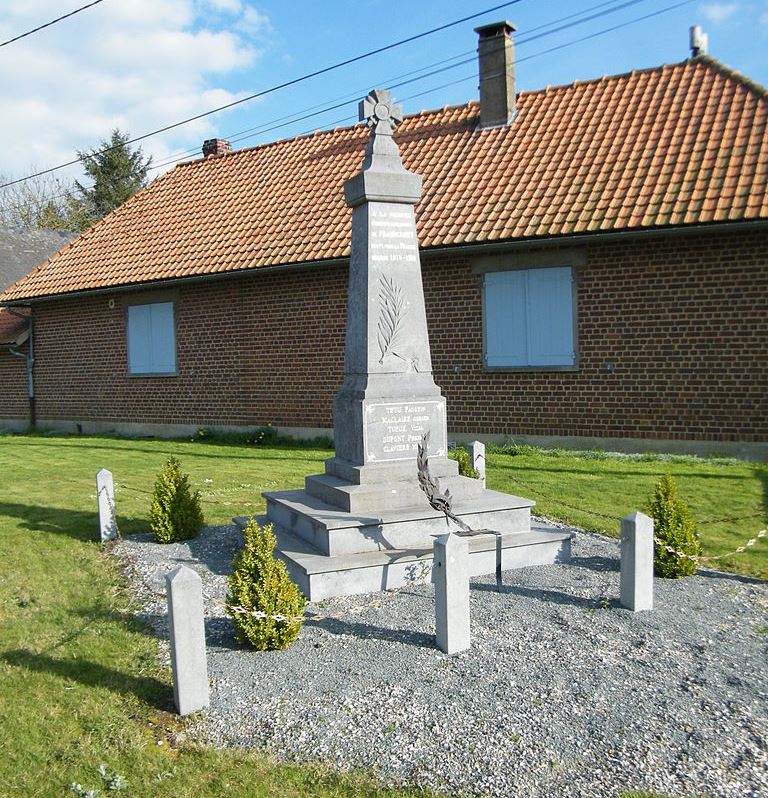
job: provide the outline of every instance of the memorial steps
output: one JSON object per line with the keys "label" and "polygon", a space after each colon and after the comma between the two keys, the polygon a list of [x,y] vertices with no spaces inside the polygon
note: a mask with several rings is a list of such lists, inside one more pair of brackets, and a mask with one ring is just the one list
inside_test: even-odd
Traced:
{"label": "memorial steps", "polygon": [[[310,601],[317,601],[336,596],[351,595],[401,587],[409,583],[426,581],[431,575],[434,537],[458,529],[453,522],[447,522],[444,514],[432,508],[422,493],[420,502],[406,507],[389,508],[385,502],[377,505],[386,509],[379,512],[351,512],[303,490],[266,493],[267,515],[257,521],[272,524],[278,541],[277,554],[286,563],[291,577]],[[479,481],[455,476],[456,484],[468,483],[469,497],[453,502],[453,510],[472,530],[486,530],[469,538],[470,576],[494,574],[497,562],[497,531],[501,536],[502,570],[569,561],[571,533],[543,524],[531,525],[531,500],[485,489]],[[235,522],[242,527],[248,518],[236,518]],[[317,477],[308,477],[308,483],[317,485]]]}

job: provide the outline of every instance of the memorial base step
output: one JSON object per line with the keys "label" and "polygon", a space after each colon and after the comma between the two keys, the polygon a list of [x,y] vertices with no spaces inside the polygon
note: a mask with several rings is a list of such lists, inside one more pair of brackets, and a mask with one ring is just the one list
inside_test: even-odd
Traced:
{"label": "memorial base step", "polygon": [[[291,578],[309,600],[314,602],[334,597],[360,594],[394,589],[431,580],[432,574],[433,549],[431,545],[417,548],[389,549],[333,556],[324,555],[304,539],[273,523],[273,528],[278,540],[277,554],[286,564]],[[569,562],[571,554],[572,532],[537,523],[525,532],[502,532],[502,570],[509,570],[530,566]],[[482,576],[496,573],[497,546],[495,533],[469,536],[469,576]],[[233,519],[242,529],[248,518],[241,517]],[[268,523],[266,517],[256,518],[259,523]]]}
{"label": "memorial base step", "polygon": [[[350,513],[302,490],[263,493],[266,500],[268,521],[303,539],[323,555],[332,556],[389,550],[430,548],[435,534],[443,534],[449,530],[444,514],[432,508],[422,494],[419,505],[404,508],[390,507],[376,513]],[[471,529],[500,529],[506,532],[524,532],[530,530],[530,512],[534,501],[508,494],[484,489],[475,479],[471,481],[480,486],[480,492],[469,500],[454,502],[453,510]],[[451,522],[450,530],[455,531],[459,528]]]}

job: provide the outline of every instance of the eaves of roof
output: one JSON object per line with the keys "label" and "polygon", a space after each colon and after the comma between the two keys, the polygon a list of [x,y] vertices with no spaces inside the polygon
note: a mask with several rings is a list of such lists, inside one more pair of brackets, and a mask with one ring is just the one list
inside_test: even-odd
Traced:
{"label": "eaves of roof", "polygon": [[[768,96],[763,88],[706,56],[671,65],[519,94],[517,119],[509,126],[480,129],[476,102],[407,116],[396,135],[406,167],[424,176],[424,191],[417,209],[418,236],[424,252],[481,246],[510,246],[649,231],[718,228],[768,220]],[[351,213],[343,201],[343,182],[359,169],[368,131],[359,125],[266,144],[219,157],[181,164],[151,184],[0,296],[0,302],[18,302],[81,292],[145,286],[185,279],[207,279],[231,273],[343,261],[349,254]]]}

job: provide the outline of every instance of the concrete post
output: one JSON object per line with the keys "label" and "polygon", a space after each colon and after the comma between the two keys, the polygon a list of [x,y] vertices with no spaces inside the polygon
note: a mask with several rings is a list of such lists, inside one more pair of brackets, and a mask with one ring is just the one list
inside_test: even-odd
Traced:
{"label": "concrete post", "polygon": [[621,526],[620,604],[633,611],[653,610],[654,529],[653,520],[640,512],[636,512],[622,519]]}
{"label": "concrete post", "polygon": [[100,538],[102,542],[114,540],[118,535],[115,509],[113,475],[108,469],[102,469],[96,473],[96,484],[100,532]]}
{"label": "concrete post", "polygon": [[165,575],[166,582],[170,635],[170,646],[173,676],[175,704],[180,715],[187,715],[207,707],[209,703],[209,690],[206,653],[201,579],[197,573],[185,566],[180,566]]}
{"label": "concrete post", "polygon": [[436,538],[434,546],[435,618],[436,639],[437,647],[448,654],[453,654],[471,647],[470,628],[468,547],[467,539],[450,533]]}
{"label": "concrete post", "polygon": [[470,462],[473,467],[479,474],[484,488],[486,484],[486,467],[485,444],[479,441],[474,441],[469,444],[468,449],[470,457]]}

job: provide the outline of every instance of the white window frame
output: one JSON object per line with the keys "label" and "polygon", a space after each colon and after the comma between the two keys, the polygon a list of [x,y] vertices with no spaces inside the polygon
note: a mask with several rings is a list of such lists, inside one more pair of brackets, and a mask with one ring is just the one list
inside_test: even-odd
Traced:
{"label": "white window frame", "polygon": [[[515,267],[482,269],[483,361],[486,369],[490,371],[502,370],[507,371],[575,371],[579,368],[577,301],[577,270],[573,263],[549,263],[545,265],[536,264],[530,268]],[[531,306],[540,290],[541,277],[546,278],[548,269],[551,277],[557,277],[556,270],[566,270],[570,277],[570,294],[568,298],[560,297],[560,311],[566,322],[566,328],[570,333],[570,341],[565,341],[566,346],[570,345],[570,354],[556,353],[549,356],[535,352],[536,327],[542,321],[546,322],[551,309]],[[504,284],[500,280],[489,275],[516,275],[510,280],[519,283],[509,289],[519,291],[520,304],[517,309],[521,336],[525,337],[524,344],[519,348],[525,352],[505,353],[501,348],[492,353],[494,335],[489,334],[489,301],[495,290]],[[562,362],[556,362],[559,357]]]}
{"label": "white window frame", "polygon": [[[128,372],[129,376],[176,376],[177,372],[176,304],[172,299],[159,299],[155,301],[135,301],[127,303],[126,312],[126,344]],[[141,345],[144,351],[140,352],[137,345]],[[142,325],[143,329],[138,329],[135,325]]]}

